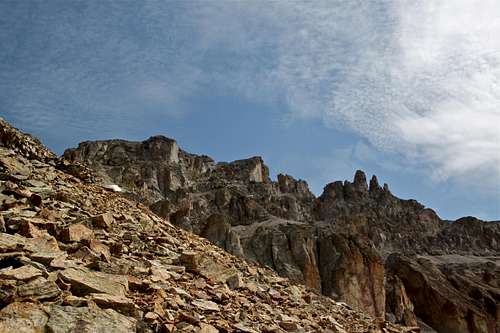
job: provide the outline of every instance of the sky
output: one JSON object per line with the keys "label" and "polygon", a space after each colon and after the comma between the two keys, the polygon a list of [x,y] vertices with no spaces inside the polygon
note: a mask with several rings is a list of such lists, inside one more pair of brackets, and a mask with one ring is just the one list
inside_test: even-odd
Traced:
{"label": "sky", "polygon": [[211,156],[219,162],[261,155],[273,174],[286,173],[307,181],[315,194],[321,194],[323,186],[332,181],[351,179],[357,169],[376,175],[381,183],[387,183],[395,195],[407,199],[413,198],[434,209],[442,218],[453,219],[470,215],[489,220],[500,220],[500,17],[500,3],[496,0],[381,0],[377,1],[219,0],[180,1],[76,0],[1,0],[0,5],[0,115],[20,129],[32,133],[58,154],[84,140],[119,138],[139,141],[158,134],[174,138],[185,151]]}

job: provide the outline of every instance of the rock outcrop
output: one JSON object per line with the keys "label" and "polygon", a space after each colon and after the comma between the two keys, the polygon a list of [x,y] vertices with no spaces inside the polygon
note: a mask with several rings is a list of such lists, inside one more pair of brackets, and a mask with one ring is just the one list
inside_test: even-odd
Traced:
{"label": "rock outcrop", "polygon": [[[353,181],[337,181],[326,185],[322,194],[317,198],[310,192],[306,182],[287,175],[278,175],[276,182],[269,178],[269,169],[259,156],[227,163],[217,162],[206,156],[197,156],[180,150],[174,140],[161,137],[153,137],[143,142],[130,142],[116,140],[81,143],[78,148],[67,150],[63,156],[71,161],[90,165],[104,184],[117,184],[125,190],[125,195],[146,205],[173,224],[201,235],[228,252],[270,267],[281,275],[379,318],[386,318],[410,326],[427,324],[440,332],[449,332],[449,328],[462,332],[498,332],[498,327],[490,323],[499,322],[498,305],[498,285],[484,285],[484,274],[496,281],[498,275],[496,269],[486,272],[472,268],[462,281],[447,279],[440,281],[441,285],[457,290],[439,294],[441,304],[456,304],[451,315],[445,313],[445,308],[434,310],[431,317],[425,314],[431,307],[432,298],[419,298],[421,294],[411,285],[408,270],[399,270],[386,259],[394,253],[402,255],[411,263],[417,264],[420,257],[441,258],[448,255],[467,259],[465,267],[474,267],[477,260],[496,268],[500,254],[500,222],[486,222],[471,218],[465,218],[452,222],[443,220],[432,210],[413,200],[402,200],[392,194],[387,184],[380,186],[375,175],[368,181],[363,171],[356,171]],[[454,264],[444,261],[435,272],[418,269],[424,281],[431,281],[429,275],[454,269]],[[469,306],[466,299],[457,297],[462,293],[468,293],[472,285],[476,288],[474,306]],[[439,290],[438,286],[430,283],[428,290]],[[481,317],[478,311],[487,311]]]}
{"label": "rock outcrop", "polygon": [[[411,258],[397,254],[393,254],[388,258],[387,263],[390,272],[404,284],[406,294],[412,302],[415,308],[415,314],[428,324],[439,332],[447,333],[458,332],[500,332],[500,294],[499,287],[500,267],[493,262],[489,260],[472,257],[448,255],[435,257],[431,256],[419,256]],[[410,307],[399,306],[402,319]],[[400,293],[402,298],[406,297]]]}
{"label": "rock outcrop", "polygon": [[[72,163],[61,161],[31,138],[2,123],[3,131],[14,133],[17,139],[0,142],[0,213],[2,224],[0,235],[0,332],[274,332],[408,332],[412,330],[387,322],[374,320],[367,315],[277,275],[273,270],[231,255],[202,238],[178,228],[146,207],[100,185],[87,183],[95,177],[85,178],[86,182],[65,171]],[[305,248],[290,248],[289,254],[281,251],[285,245],[278,231],[271,243],[275,248],[274,259],[286,266],[292,257],[305,268],[317,269],[317,263],[313,261],[315,248],[312,235]],[[225,246],[244,249],[246,242],[238,237],[236,227],[254,227],[246,222],[233,227],[235,220],[225,220],[212,214],[213,229],[203,221],[207,236],[225,240]],[[252,184],[270,184],[264,166],[256,159],[250,162],[240,162],[221,171],[227,175],[233,166],[250,171],[242,178]],[[171,201],[176,213],[175,217],[192,223],[193,212],[201,201],[176,192],[180,201]],[[176,164],[175,150],[151,142],[148,149],[168,158],[167,164]],[[301,185],[290,184],[289,191],[302,193]],[[123,151],[115,148],[114,162],[120,161]],[[298,234],[288,233],[295,244],[299,244]],[[317,277],[319,273],[312,271],[301,278]],[[221,201],[229,206],[236,192],[230,192],[229,202]],[[191,170],[202,170],[192,165],[186,167]],[[146,188],[146,193],[153,193],[153,188]],[[242,211],[252,211],[243,204]],[[151,181],[145,187],[159,184]],[[165,142],[172,148],[172,143],[161,138]]]}

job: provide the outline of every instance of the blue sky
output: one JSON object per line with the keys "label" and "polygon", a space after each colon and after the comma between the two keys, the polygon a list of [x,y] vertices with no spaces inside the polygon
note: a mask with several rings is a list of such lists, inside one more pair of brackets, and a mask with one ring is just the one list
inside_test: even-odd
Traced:
{"label": "blue sky", "polygon": [[185,150],[209,155],[218,160],[232,160],[261,154],[273,173],[285,172],[308,181],[314,192],[319,194],[326,182],[351,178],[357,168],[388,183],[395,194],[404,198],[414,198],[434,209],[444,218],[454,219],[468,214],[487,219],[500,219],[500,39],[500,4],[493,0],[417,1],[392,0],[378,1],[229,1],[221,0],[189,1],[3,0],[0,4],[0,114],[19,128],[32,133],[58,153],[82,140],[116,138],[139,140],[158,134],[174,137]]}

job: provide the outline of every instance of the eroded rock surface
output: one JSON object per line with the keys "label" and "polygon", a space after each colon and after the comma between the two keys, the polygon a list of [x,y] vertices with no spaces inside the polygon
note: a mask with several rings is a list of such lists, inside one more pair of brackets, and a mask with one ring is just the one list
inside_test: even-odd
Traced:
{"label": "eroded rock surface", "polygon": [[[356,171],[353,181],[337,181],[326,185],[322,194],[317,198],[310,192],[306,182],[287,175],[278,175],[276,182],[270,179],[268,168],[259,156],[227,163],[215,161],[208,157],[190,154],[180,149],[174,140],[163,137],[153,137],[143,142],[130,142],[116,140],[81,143],[78,148],[67,150],[64,155],[69,160],[90,165],[104,185],[117,184],[126,191],[125,195],[146,205],[173,224],[203,236],[226,251],[268,266],[290,279],[379,318],[386,318],[410,326],[418,325],[420,318],[432,327],[437,321],[421,314],[433,299],[419,300],[402,271],[397,271],[386,263],[387,257],[394,253],[404,254],[412,263],[419,256],[434,257],[452,255],[462,258],[473,255],[477,258],[492,258],[495,262],[500,255],[500,222],[483,222],[470,217],[454,221],[444,221],[431,209],[425,207],[414,200],[402,200],[392,194],[387,184],[380,186],[375,175],[368,181],[363,171]],[[482,271],[470,270],[462,282],[447,279],[441,283],[449,288],[457,289],[457,293],[447,293],[442,298],[451,304],[459,304],[464,300],[455,296],[469,290],[465,287],[473,283],[477,291],[479,307],[492,313],[486,321],[498,320],[497,305],[499,301],[496,297],[483,297],[490,287],[498,293],[498,285],[486,286],[473,282],[482,279]],[[441,315],[441,327],[455,327],[451,322],[471,315],[469,306],[459,306],[452,315]],[[461,332],[496,332],[495,324],[460,326]],[[452,269],[449,263],[441,263],[442,270]],[[499,277],[494,269],[492,275],[489,279],[494,281]],[[424,277],[433,273],[420,270]]]}
{"label": "eroded rock surface", "polygon": [[[376,319],[278,275],[271,269],[229,254],[205,239],[178,228],[146,207],[100,185],[87,183],[100,178],[91,173],[85,166],[56,158],[35,140],[18,132],[2,121],[3,133],[11,133],[15,140],[0,140],[0,171],[1,215],[4,227],[0,233],[0,332],[12,333],[29,332],[283,332],[408,332],[413,330]],[[196,212],[205,199],[200,191],[195,201],[183,187],[164,197],[159,191],[160,201],[171,200],[168,218],[204,231],[216,238],[224,234],[225,246],[244,251],[246,244],[238,235],[236,227],[253,227],[253,219],[257,217],[263,221],[272,216],[258,202],[237,189],[217,196],[220,207],[237,207],[224,223],[213,217],[221,226],[206,230],[207,224],[193,225],[194,216],[204,217],[210,210]],[[281,248],[288,246],[278,230],[274,242],[275,259],[280,260],[285,268],[292,257],[309,274],[299,273],[302,278],[318,283],[317,263],[314,259],[315,244],[312,233],[304,248],[296,246],[285,255]],[[274,191],[278,187],[267,179],[266,169],[259,158],[224,166],[215,171],[229,177]],[[161,155],[167,165],[181,163],[184,152],[176,150],[171,141],[156,138],[146,146],[151,155]],[[203,174],[207,159],[191,156],[186,168],[194,175]],[[125,160],[130,150],[118,148],[113,150],[112,169]],[[287,180],[283,185],[286,191],[307,196],[302,183],[296,186]],[[289,234],[297,245],[303,231]],[[279,201],[269,203],[269,207],[279,207]],[[154,140],[167,141],[166,148]],[[29,200],[34,192],[40,197],[35,200]],[[101,156],[99,148],[94,156]],[[240,171],[233,175],[233,167]]]}

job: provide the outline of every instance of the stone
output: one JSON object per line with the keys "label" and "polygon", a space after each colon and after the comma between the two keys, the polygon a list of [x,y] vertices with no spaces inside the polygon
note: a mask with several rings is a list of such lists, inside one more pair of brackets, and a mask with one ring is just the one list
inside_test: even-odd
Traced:
{"label": "stone", "polygon": [[320,253],[329,253],[330,257],[320,257],[320,275],[322,276],[324,293],[333,297],[337,300],[347,302],[352,306],[358,309],[362,309],[369,314],[375,317],[381,317],[385,316],[385,268],[384,262],[378,253],[363,240],[354,236],[349,237],[339,234],[329,234],[325,231],[317,240]]}
{"label": "stone", "polygon": [[291,321],[280,321],[279,324],[281,328],[288,332],[294,332],[298,330],[299,329],[299,325],[295,322]]}
{"label": "stone", "polygon": [[179,314],[178,319],[180,322],[184,321],[191,324],[196,325],[200,322],[201,318],[200,317],[197,313],[189,313],[184,311],[180,311]]}
{"label": "stone", "polygon": [[205,311],[220,311],[219,305],[211,301],[201,300],[203,299],[197,299],[199,300],[194,300],[190,303],[192,304],[199,309]]}
{"label": "stone", "polygon": [[60,253],[61,251],[57,241],[54,237],[44,233],[41,236],[33,238],[26,238],[24,246],[24,250],[34,253],[40,252],[44,252],[49,253],[49,252],[56,253]]}
{"label": "stone", "polygon": [[106,294],[98,293],[96,294],[90,294],[90,300],[96,304],[102,309],[109,309],[107,308],[113,309],[118,312],[122,314],[130,316],[134,316],[138,313],[134,303],[131,299],[121,296],[112,295]]}
{"label": "stone", "polygon": [[72,293],[78,296],[83,296],[94,293],[100,293],[118,296],[125,296],[125,293],[128,289],[128,279],[124,276],[92,271],[84,268],[68,268],[58,274],[62,279],[70,284]]}
{"label": "stone", "polygon": [[233,325],[234,327],[235,328],[240,331],[246,333],[259,333],[243,323],[237,323]]}
{"label": "stone", "polygon": [[61,240],[65,242],[76,242],[87,241],[95,237],[93,231],[88,228],[82,224],[72,224],[61,231],[60,236]]}
{"label": "stone", "polygon": [[217,333],[220,331],[217,329],[213,326],[209,324],[201,323],[200,324],[200,328],[198,331],[198,333]]}
{"label": "stone", "polygon": [[99,228],[103,229],[108,230],[112,227],[115,221],[114,217],[113,217],[112,213],[107,212],[107,213],[102,214],[92,217],[91,220],[93,226]]}
{"label": "stone", "polygon": [[51,300],[57,299],[63,293],[54,281],[48,280],[42,277],[39,277],[29,282],[18,287],[17,294],[19,298],[25,298],[31,300],[36,300],[40,301]]}
{"label": "stone", "polygon": [[[499,311],[500,306],[493,302],[489,293],[494,291],[489,288],[481,288],[470,272],[465,272],[463,268],[456,271],[450,265],[442,264],[447,268],[442,272],[437,262],[424,257],[414,258],[399,254],[392,254],[387,261],[388,268],[393,275],[397,277],[397,282],[401,283],[400,290],[394,291],[402,303],[393,307],[392,311],[397,312],[400,320],[413,323],[414,318],[410,312],[411,308],[403,297],[408,297],[412,305],[419,308],[426,324],[439,332],[475,333],[480,332],[488,332],[487,326],[498,328],[498,322],[492,310]],[[481,264],[476,263],[474,270],[481,270]],[[453,261],[454,257],[442,259]],[[433,299],[432,303],[427,302],[429,298]],[[469,292],[459,292],[465,289]],[[441,311],[444,307],[447,311]]]}
{"label": "stone", "polygon": [[42,276],[42,272],[38,269],[32,266],[26,265],[28,266],[24,266],[17,268],[8,268],[1,270],[0,271],[0,278],[20,280],[21,281],[27,281],[33,279],[37,277]]}
{"label": "stone", "polygon": [[158,314],[153,312],[147,312],[144,317],[145,321],[151,322],[155,322],[156,321],[160,318]]}
{"label": "stone", "polygon": [[[366,313],[381,317],[389,310],[387,318],[406,323],[412,314],[434,312],[424,320],[441,323],[441,332],[468,329],[473,333],[499,329],[496,320],[499,271],[495,259],[500,251],[500,224],[469,218],[443,222],[435,212],[413,200],[402,200],[382,188],[373,177],[368,190],[365,173],[357,172],[353,181],[337,181],[326,186],[323,194],[317,198],[310,192],[306,182],[281,174],[275,181],[269,177],[269,170],[260,157],[219,164],[209,157],[194,155],[180,149],[174,141],[159,136],[136,144],[121,140],[88,142],[64,154],[69,160],[57,157],[35,140],[0,120],[0,192],[7,187],[13,189],[12,195],[0,194],[0,202],[7,233],[20,232],[31,237],[0,235],[0,267],[16,269],[30,265],[43,274],[24,281],[0,277],[0,313],[18,300],[27,305],[32,300],[41,303],[30,308],[31,313],[42,309],[47,322],[39,324],[41,332],[82,331],[94,332],[135,331],[151,333],[161,331],[199,331],[205,323],[219,331],[280,332],[287,330],[301,332],[414,332],[418,329],[370,318]],[[61,230],[75,223],[81,224],[95,233],[93,237],[84,237],[77,241],[58,242],[52,235],[62,241]],[[112,214],[113,222],[92,222],[92,218],[104,212]],[[127,190],[118,195],[102,187],[106,184],[115,184]],[[393,267],[391,253],[403,254],[406,258]],[[210,238],[211,243],[183,230],[178,226]],[[8,320],[23,319],[23,311],[8,316]],[[34,327],[29,321],[11,326]],[[452,309],[453,316],[437,309]],[[421,330],[429,330],[420,320]],[[31,193],[16,193],[20,189]]]}
{"label": "stone", "polygon": [[230,289],[234,290],[237,289],[242,288],[244,287],[244,283],[239,273],[237,273],[231,276],[226,279],[226,283]]}
{"label": "stone", "polygon": [[6,231],[6,227],[4,219],[2,215],[0,215],[0,233],[5,233]]}
{"label": "stone", "polygon": [[21,225],[19,229],[19,234],[20,234],[26,237],[33,238],[44,236],[45,232],[40,230],[30,222],[27,221]]}
{"label": "stone", "polygon": [[163,283],[167,281],[171,278],[171,274],[166,270],[162,268],[153,266],[151,268],[151,278],[150,276],[151,281],[156,282],[163,282]]}
{"label": "stone", "polygon": [[109,261],[111,260],[111,254],[108,246],[107,246],[100,241],[95,239],[91,239],[89,242],[89,249],[100,255],[104,260]]}
{"label": "stone", "polygon": [[85,263],[85,266],[89,267],[93,267],[98,266],[101,258],[100,254],[97,253],[93,251],[88,247],[86,246],[81,246],[75,253],[71,254],[70,258],[74,260],[76,260]]}
{"label": "stone", "polygon": [[5,252],[12,252],[14,251],[23,249],[24,246],[27,240],[23,237],[18,235],[12,235],[5,233],[0,233],[0,252],[4,253]]}
{"label": "stone", "polygon": [[95,332],[104,333],[108,332],[125,333],[129,333],[136,332],[136,319],[125,316],[111,309],[102,310],[97,307],[76,307],[51,305],[44,308],[50,317],[46,325],[47,331],[55,333],[66,333],[73,332],[77,329],[83,332]]}
{"label": "stone", "polygon": [[179,262],[189,271],[198,271],[199,267],[199,264],[200,254],[197,253],[193,251],[184,251],[181,255],[179,259]]}
{"label": "stone", "polygon": [[44,332],[44,328],[49,319],[48,315],[39,305],[25,302],[12,302],[0,311],[0,332],[5,333],[40,333]]}
{"label": "stone", "polygon": [[361,170],[358,170],[355,172],[354,181],[353,183],[359,191],[366,192],[368,191],[368,187],[365,173]]}
{"label": "stone", "polygon": [[112,184],[108,185],[104,185],[103,187],[114,192],[121,192],[123,191],[122,188],[115,184]]}
{"label": "stone", "polygon": [[389,274],[386,278],[386,293],[387,291],[386,306],[387,310],[392,311],[394,318],[394,322],[402,324],[406,326],[418,326],[416,315],[414,313],[414,306],[407,293],[404,285],[399,277]]}

